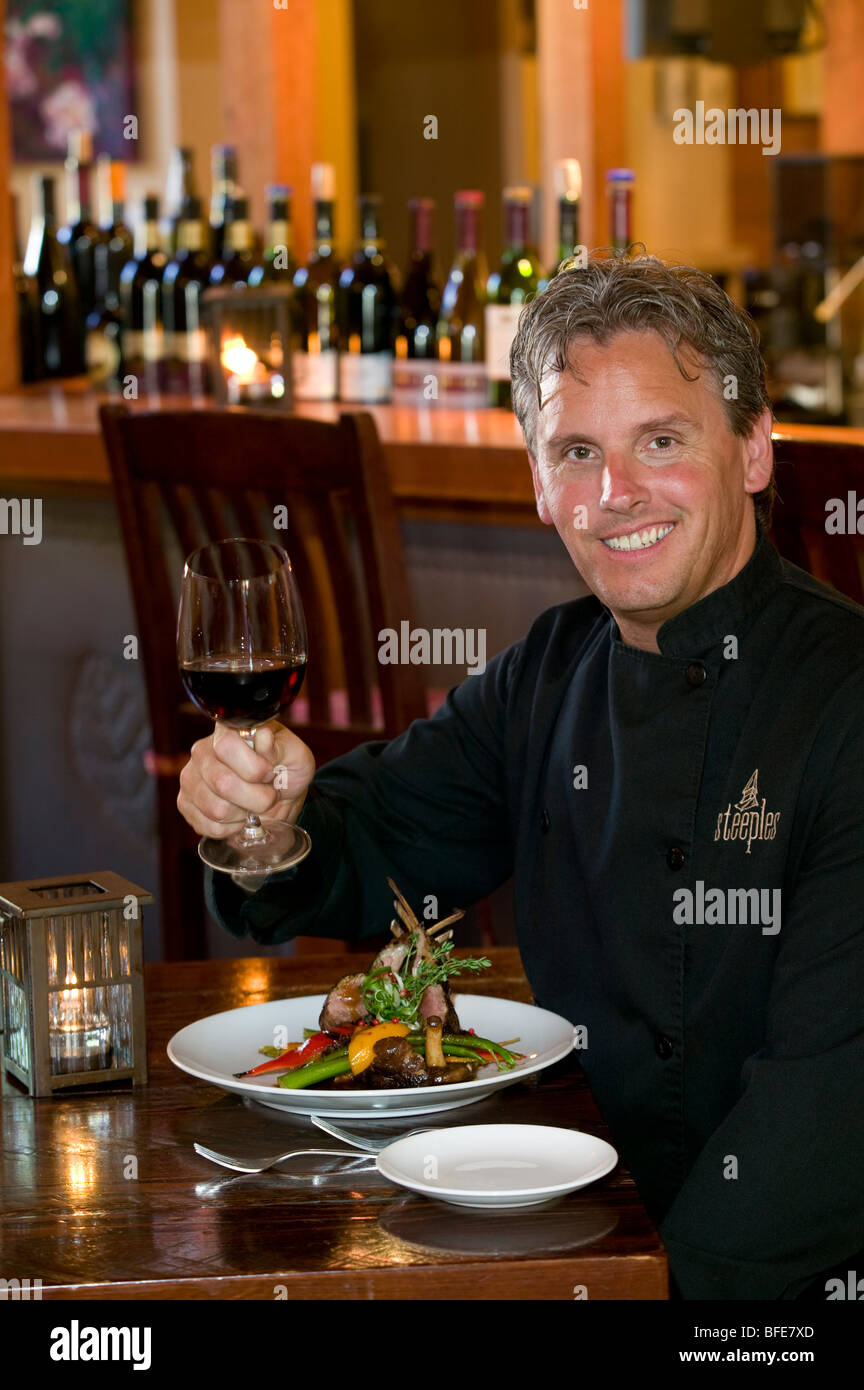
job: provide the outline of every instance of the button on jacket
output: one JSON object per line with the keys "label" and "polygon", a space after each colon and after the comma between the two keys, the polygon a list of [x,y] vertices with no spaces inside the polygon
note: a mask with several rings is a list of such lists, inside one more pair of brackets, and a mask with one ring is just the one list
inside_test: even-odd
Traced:
{"label": "button on jacket", "polygon": [[678,1290],[687,1298],[793,1298],[822,1272],[864,1249],[864,610],[784,561],[760,531],[752,557],[736,577],[660,627],[657,653],[626,646],[609,611],[592,596],[543,613],[525,638],[451,692],[440,711],[391,742],[367,744],[318,770],[300,819],[313,837],[310,858],[244,900],[225,875],[209,876],[208,900],[227,929],[265,944],[312,932],[360,940],[381,930],[392,914],[387,875],[416,903],[435,893],[443,916],[513,877],[519,949],[536,1001],[586,1029],[580,1060],[599,1107],[665,1241]]}

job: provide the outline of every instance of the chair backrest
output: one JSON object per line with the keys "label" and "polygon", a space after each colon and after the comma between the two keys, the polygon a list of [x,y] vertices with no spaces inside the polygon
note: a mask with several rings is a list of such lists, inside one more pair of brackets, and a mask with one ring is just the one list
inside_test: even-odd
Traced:
{"label": "chair backrest", "polygon": [[771,534],[779,552],[794,563],[859,603],[864,605],[864,533],[858,533],[854,499],[852,525],[840,530],[835,528],[835,517],[841,510],[845,522],[848,509],[848,493],[864,500],[864,446],[841,443],[782,438],[774,442],[777,493]]}
{"label": "chair backrest", "polygon": [[[426,711],[423,683],[417,668],[377,663],[377,633],[410,618],[411,607],[398,522],[373,419],[368,413],[343,414],[337,423],[255,411],[174,410],[146,412],[110,404],[99,411],[123,530],[145,668],[156,756],[170,756],[189,746],[189,713],[178,675],[175,641],[177,600],[183,557],[209,541],[235,536],[275,540],[289,552],[302,597],[309,636],[309,663],[304,691],[309,720],[296,728],[321,763],[370,738],[391,738]],[[335,722],[332,713],[332,692],[343,691],[346,717]],[[380,715],[376,719],[373,690],[380,692]]]}

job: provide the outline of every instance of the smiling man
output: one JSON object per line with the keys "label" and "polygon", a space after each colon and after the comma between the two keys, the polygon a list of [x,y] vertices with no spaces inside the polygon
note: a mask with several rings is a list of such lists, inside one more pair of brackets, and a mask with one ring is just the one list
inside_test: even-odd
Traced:
{"label": "smiling man", "polygon": [[864,611],[778,557],[766,536],[773,493],[770,416],[753,325],[706,274],[645,257],[563,270],[522,314],[511,357],[514,405],[526,438],[540,518],[554,526],[593,595],[541,614],[525,638],[451,692],[441,710],[391,743],[368,744],[317,771],[303,742],[276,723],[258,733],[254,752],[226,728],[197,744],[181,779],[180,809],[199,833],[227,835],[247,809],[299,820],[312,835],[312,855],[245,898],[223,874],[209,878],[209,903],[229,931],[266,943],[309,932],[363,940],[389,919],[388,873],[412,901],[434,893],[445,910],[479,899],[512,875],[520,951],[537,1002],[582,1026],[582,1069],[667,1246],[676,1289],[684,1298],[793,1298],[818,1294],[835,1271],[864,1266],[864,986]]}
{"label": "smiling man", "polygon": [[[558,277],[523,325],[514,353],[514,405],[528,445],[539,515],[545,523],[555,525],[581,575],[615,618],[624,642],[657,652],[656,634],[661,624],[733,578],[752,555],[756,538],[755,494],[764,505],[773,475],[771,420],[758,347],[728,298],[704,276],[681,267],[676,276],[646,257],[611,278],[598,265]],[[700,351],[710,354],[722,314],[728,322],[723,361],[700,360]],[[582,301],[579,314],[574,313],[573,276],[603,292]],[[662,304],[652,304],[650,291],[666,289]]]}

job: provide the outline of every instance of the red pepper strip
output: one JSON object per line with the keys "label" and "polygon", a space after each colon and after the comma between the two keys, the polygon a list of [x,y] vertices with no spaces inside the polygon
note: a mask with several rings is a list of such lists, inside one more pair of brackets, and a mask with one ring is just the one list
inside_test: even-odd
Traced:
{"label": "red pepper strip", "polygon": [[[497,1061],[495,1054],[485,1050],[477,1049],[473,1049],[474,1055],[487,1062]],[[518,1059],[524,1059],[524,1054],[520,1054],[516,1052],[512,1052],[512,1056]]]}
{"label": "red pepper strip", "polygon": [[328,1047],[333,1045],[334,1040],[325,1032],[319,1032],[295,1048],[284,1052],[278,1058],[272,1058],[245,1072],[234,1074],[236,1079],[254,1077],[267,1072],[276,1071],[285,1072],[303,1065]]}
{"label": "red pepper strip", "polygon": [[[353,1033],[361,1024],[358,1022],[347,1025],[339,1025],[331,1027],[325,1030],[335,1040],[340,1037],[350,1037]],[[308,1040],[318,1035],[318,1030],[304,1029],[304,1038]]]}

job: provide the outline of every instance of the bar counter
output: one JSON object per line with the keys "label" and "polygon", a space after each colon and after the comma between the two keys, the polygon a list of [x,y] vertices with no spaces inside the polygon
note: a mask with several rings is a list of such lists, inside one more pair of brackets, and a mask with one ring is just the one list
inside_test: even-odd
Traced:
{"label": "bar counter", "polygon": [[[530,523],[537,521],[521,430],[511,412],[497,408],[480,412],[383,406],[368,408],[376,422],[397,503],[403,518]],[[9,483],[48,493],[107,495],[110,491],[110,474],[98,424],[98,406],[108,398],[95,395],[84,381],[72,381],[23,387],[15,394],[0,395],[0,478],[8,492]],[[207,408],[212,402],[162,395],[128,403],[134,408]],[[297,406],[297,414],[333,422],[342,410],[368,407],[310,403]]]}
{"label": "bar counter", "polygon": [[[493,524],[539,524],[521,431],[510,410],[490,409],[481,412],[389,406],[367,407],[334,404],[300,404],[299,415],[333,421],[343,409],[368,409],[376,421],[397,504],[403,519],[469,521]],[[51,493],[108,495],[111,481],[97,417],[100,398],[81,380],[22,387],[17,393],[0,395],[0,479],[8,492],[10,483]],[[776,424],[773,437],[864,445],[864,428]],[[130,404],[138,408],[202,408],[212,403],[156,395]]]}

